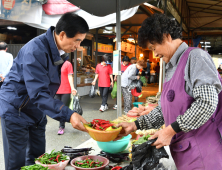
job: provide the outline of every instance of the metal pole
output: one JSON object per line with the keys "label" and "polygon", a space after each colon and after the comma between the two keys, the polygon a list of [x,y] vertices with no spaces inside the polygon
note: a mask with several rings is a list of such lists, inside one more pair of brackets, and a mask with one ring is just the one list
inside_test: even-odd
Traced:
{"label": "metal pole", "polygon": [[192,32],[191,43],[191,47],[193,47],[193,30]]}
{"label": "metal pole", "polygon": [[74,53],[74,88],[77,89],[77,48]]}
{"label": "metal pole", "polygon": [[188,29],[188,47],[189,45],[189,35],[190,31]]}
{"label": "metal pole", "polygon": [[96,48],[95,61],[95,68],[97,66],[97,62],[98,58],[97,59],[98,55],[98,27],[96,30]]}
{"label": "metal pole", "polygon": [[[97,65],[98,55],[98,30],[99,30],[97,27],[96,32],[96,48],[95,61],[95,69]],[[98,83],[96,83],[95,88],[98,89]]]}
{"label": "metal pole", "polygon": [[137,50],[136,46],[137,48],[136,43],[136,35],[134,34],[135,46],[135,58],[136,56]]}
{"label": "metal pole", "polygon": [[117,49],[119,52],[118,60],[119,62],[118,67],[117,84],[117,117],[123,116],[122,115],[122,104],[121,87],[121,67],[120,63],[121,57],[120,58],[121,54],[121,30],[120,13],[120,0],[116,0],[116,32],[117,42],[116,40],[117,44]]}
{"label": "metal pole", "polygon": [[167,0],[165,0],[164,13],[166,16],[167,14]]}

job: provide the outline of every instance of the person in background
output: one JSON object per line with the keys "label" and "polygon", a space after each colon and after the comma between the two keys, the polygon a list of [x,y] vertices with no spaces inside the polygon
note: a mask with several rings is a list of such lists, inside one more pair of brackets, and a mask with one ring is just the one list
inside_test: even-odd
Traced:
{"label": "person in background", "polygon": [[137,60],[137,58],[136,57],[132,57],[130,60],[131,64],[136,64]]}
{"label": "person in background", "polygon": [[219,74],[222,74],[222,63],[221,63],[218,68],[217,71],[218,69]]}
{"label": "person in background", "polygon": [[[74,95],[76,95],[77,91],[74,87],[73,76],[73,69],[72,65],[69,61],[65,61],[62,66],[61,69],[61,83],[59,88],[54,98],[59,100],[63,102],[65,106],[69,107],[71,94]],[[60,121],[59,129],[58,134],[59,135],[60,135],[64,134],[65,124],[65,122],[64,121]]]}
{"label": "person in background", "polygon": [[[123,75],[124,71],[128,68],[127,67],[131,65],[130,60],[128,56],[124,56],[122,60],[121,68],[121,72]],[[114,111],[115,110],[117,109],[117,105],[116,103],[113,107]],[[115,81],[117,81],[117,75],[115,75],[114,80]],[[116,102],[117,104],[117,101]]]}
{"label": "person in background", "polygon": [[0,42],[0,89],[2,85],[5,78],[9,72],[12,66],[13,62],[13,58],[12,54],[11,54],[7,52],[6,52],[8,48],[8,45],[4,42]]}
{"label": "person in background", "polygon": [[123,95],[124,103],[124,113],[127,114],[129,110],[131,110],[132,97],[131,90],[128,88],[132,81],[137,79],[138,81],[140,77],[141,76],[136,76],[137,72],[137,70],[143,69],[144,65],[144,61],[142,60],[138,60],[136,64],[133,64],[128,67],[127,68],[124,72],[121,77],[121,90]]}
{"label": "person in background", "polygon": [[63,54],[73,52],[79,47],[81,42],[84,40],[89,29],[87,22],[81,17],[71,12],[69,12],[62,15],[55,27],[51,26],[45,33],[34,38],[22,47],[18,53],[17,57],[13,61],[12,68],[6,77],[0,90],[0,108],[1,126],[4,152],[5,166],[5,170],[20,170],[22,166],[35,164],[35,159],[45,153],[46,143],[45,133],[46,129],[47,119],[46,115],[58,121],[70,122],[74,128],[86,132],[87,131],[83,124],[88,122],[80,115],[66,106],[61,101],[54,99],[54,97],[61,83],[60,74],[62,65],[68,58],[63,56]]}
{"label": "person in background", "polygon": [[148,79],[147,83],[150,84],[150,67],[151,67],[149,59],[147,59],[147,74],[148,78],[146,79]]}
{"label": "person in background", "polygon": [[155,68],[155,81],[158,85],[159,79],[159,75],[160,69],[159,62],[157,62],[157,64]]}
{"label": "person in background", "polygon": [[[98,84],[100,92],[100,95],[102,99],[102,103],[100,109],[98,109],[102,112],[105,112],[103,111],[108,110],[108,105],[107,103],[110,85],[113,87],[113,83],[112,68],[110,64],[111,62],[110,57],[106,54],[104,55],[103,55],[101,59],[101,63],[96,66],[96,70],[95,72],[96,74],[94,79],[92,83],[92,85],[96,86],[95,85],[97,80],[99,77]],[[111,82],[110,80],[111,78]]]}
{"label": "person in background", "polygon": [[165,15],[156,13],[143,22],[138,32],[138,44],[144,48],[148,48],[154,52],[155,57],[160,57],[166,64],[166,74],[159,105],[148,114],[140,117],[134,123],[121,123],[118,125],[123,127],[120,136],[129,134],[129,133],[138,129],[158,129],[165,124],[165,128],[152,135],[149,139],[157,139],[152,145],[158,149],[169,145],[172,156],[178,170],[208,170],[213,169],[218,170],[222,170],[222,146],[221,142],[222,128],[222,109],[221,105],[222,99],[222,80],[216,68],[211,56],[205,51],[199,48],[189,47],[186,43],[182,41],[182,30],[178,23]]}

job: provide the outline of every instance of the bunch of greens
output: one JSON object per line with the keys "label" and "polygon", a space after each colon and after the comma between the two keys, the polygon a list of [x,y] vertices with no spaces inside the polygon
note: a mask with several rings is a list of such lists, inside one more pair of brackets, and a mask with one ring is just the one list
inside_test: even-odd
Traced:
{"label": "bunch of greens", "polygon": [[145,76],[141,76],[140,78],[141,82],[142,80],[143,86],[147,87],[147,81],[148,81],[146,77]]}
{"label": "bunch of greens", "polygon": [[137,144],[138,145],[148,141],[148,138],[151,137],[149,134],[147,136],[143,135],[145,136],[139,138],[139,139],[134,142],[133,143],[133,144]]}
{"label": "bunch of greens", "polygon": [[21,167],[21,170],[49,170],[48,167],[42,167],[44,166],[37,164],[33,164],[35,165],[32,165]]}
{"label": "bunch of greens", "polygon": [[81,161],[76,161],[74,164],[75,166],[83,168],[92,168],[101,167],[103,164],[103,162],[99,162],[98,160],[96,161],[92,160],[94,159],[87,158]]}
{"label": "bunch of greens", "polygon": [[46,153],[42,155],[38,158],[35,159],[36,162],[36,160],[43,164],[56,164],[60,162],[64,162],[65,160],[69,160],[67,156],[65,155],[64,154],[64,153],[59,151],[55,152],[56,151],[52,150],[51,153]]}

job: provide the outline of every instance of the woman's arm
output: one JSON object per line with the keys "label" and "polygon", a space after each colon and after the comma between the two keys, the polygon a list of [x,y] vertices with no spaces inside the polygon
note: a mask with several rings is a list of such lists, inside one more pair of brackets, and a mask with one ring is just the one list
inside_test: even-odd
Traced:
{"label": "woman's arm", "polygon": [[74,87],[73,76],[73,74],[69,74],[68,77],[69,82],[71,89],[71,93],[74,95],[76,95],[77,91]]}
{"label": "woman's arm", "polygon": [[99,75],[97,74],[96,74],[94,79],[92,83],[93,86],[94,84],[94,87],[97,80]]}
{"label": "woman's arm", "polygon": [[113,76],[114,75],[110,74],[111,84],[113,88]]}

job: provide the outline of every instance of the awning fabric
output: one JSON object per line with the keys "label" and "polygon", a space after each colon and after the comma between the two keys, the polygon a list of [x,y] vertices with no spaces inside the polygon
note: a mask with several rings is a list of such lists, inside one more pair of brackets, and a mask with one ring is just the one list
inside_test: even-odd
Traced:
{"label": "awning fabric", "polygon": [[[86,20],[88,24],[90,29],[94,29],[97,28],[111,24],[116,23],[116,13],[110,14],[106,16],[102,17],[99,17],[91,14],[81,9],[74,12],[76,13],[76,14],[82,17]],[[41,29],[46,30],[51,26],[55,26],[59,19],[60,19],[61,15],[47,15],[43,10],[41,24],[39,24],[25,23],[25,24]],[[139,6],[137,6],[126,10],[122,10],[121,13],[121,21],[123,21],[133,16],[137,11]]]}

